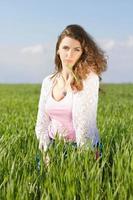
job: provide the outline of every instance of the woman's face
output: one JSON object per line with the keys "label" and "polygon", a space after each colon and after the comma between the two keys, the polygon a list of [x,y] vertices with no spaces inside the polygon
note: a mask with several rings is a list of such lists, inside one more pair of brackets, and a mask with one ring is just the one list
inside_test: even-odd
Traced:
{"label": "woman's face", "polygon": [[80,57],[82,53],[82,49],[81,45],[79,41],[72,38],[65,36],[67,37],[63,38],[59,46],[58,53],[60,57],[62,63],[62,67],[65,68],[67,67],[72,68],[77,61]]}

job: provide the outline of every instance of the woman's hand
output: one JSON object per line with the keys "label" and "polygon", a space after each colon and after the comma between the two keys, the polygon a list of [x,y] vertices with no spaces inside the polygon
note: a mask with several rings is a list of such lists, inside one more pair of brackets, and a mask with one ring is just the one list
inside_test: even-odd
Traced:
{"label": "woman's hand", "polygon": [[43,142],[39,141],[39,149],[42,153],[44,148]]}
{"label": "woman's hand", "polygon": [[49,162],[50,164],[50,159],[48,155],[44,150],[44,147],[43,142],[40,141],[39,144],[39,148],[40,150],[43,154],[43,159],[44,163],[48,168]]}
{"label": "woman's hand", "polygon": [[50,163],[50,159],[48,155],[49,154],[45,154],[44,152],[43,159],[44,163],[46,166],[47,167],[48,167]]}

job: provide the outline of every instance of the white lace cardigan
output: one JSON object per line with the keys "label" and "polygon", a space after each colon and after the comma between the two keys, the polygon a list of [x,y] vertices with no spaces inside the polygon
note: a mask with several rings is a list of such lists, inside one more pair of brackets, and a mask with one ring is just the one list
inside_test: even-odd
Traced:
{"label": "white lace cardigan", "polygon": [[[99,135],[96,123],[97,113],[98,98],[99,86],[99,79],[98,75],[93,72],[92,72],[88,75],[87,79],[83,80],[83,90],[76,93],[73,93],[73,99],[72,114],[73,126],[76,134],[76,138],[77,146],[87,148],[91,143],[91,148],[99,142]],[[47,99],[47,98],[50,94],[50,93],[52,86],[53,80],[50,79],[51,75],[50,75],[45,78],[44,79],[42,84],[39,102],[38,107],[37,121],[36,122],[35,131],[37,138],[39,141],[39,149],[42,150],[47,151],[48,147],[50,143],[50,139],[48,133],[48,126],[50,122],[50,118],[49,117],[45,111],[45,106]]]}

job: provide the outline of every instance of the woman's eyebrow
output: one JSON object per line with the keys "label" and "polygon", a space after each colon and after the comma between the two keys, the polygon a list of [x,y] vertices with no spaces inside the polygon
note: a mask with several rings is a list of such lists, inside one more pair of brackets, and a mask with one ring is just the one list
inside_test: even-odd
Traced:
{"label": "woman's eyebrow", "polygon": [[[67,45],[63,45],[63,47],[70,47]],[[81,47],[79,46],[73,48],[80,48],[81,50]]]}

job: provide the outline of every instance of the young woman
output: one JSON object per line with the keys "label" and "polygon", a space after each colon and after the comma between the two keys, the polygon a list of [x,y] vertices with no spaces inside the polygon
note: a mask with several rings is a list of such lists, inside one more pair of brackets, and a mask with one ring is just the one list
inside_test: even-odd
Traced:
{"label": "young woman", "polygon": [[[43,152],[47,152],[50,143],[54,140],[57,135],[62,139],[67,142],[78,145],[76,146],[81,148],[85,147],[86,149],[91,141],[92,147],[98,146],[100,141],[99,134],[96,123],[97,111],[98,100],[99,86],[99,82],[101,73],[106,70],[107,66],[106,59],[102,50],[98,46],[91,36],[85,31],[83,27],[74,24],[72,25],[68,25],[63,31],[58,38],[56,46],[55,57],[55,71],[50,75],[44,78],[42,85],[39,103],[38,108],[37,120],[35,129],[37,138],[39,141],[39,149],[43,151]],[[46,156],[44,161],[49,162],[48,156]]]}

